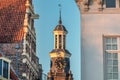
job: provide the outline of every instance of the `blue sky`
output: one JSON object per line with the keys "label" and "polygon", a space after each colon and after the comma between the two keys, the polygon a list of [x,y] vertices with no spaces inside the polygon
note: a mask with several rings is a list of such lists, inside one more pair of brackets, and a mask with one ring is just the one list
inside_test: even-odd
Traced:
{"label": "blue sky", "polygon": [[62,23],[66,28],[68,31],[66,43],[66,49],[70,51],[72,55],[70,59],[71,61],[71,70],[73,74],[74,80],[80,80],[80,48],[80,18],[79,9],[78,9],[76,4],[74,0],[33,0],[33,2],[35,13],[39,14],[40,16],[38,20],[35,20],[35,26],[37,37],[37,56],[38,54],[40,64],[42,64],[43,69],[43,73],[47,74],[49,72],[50,68],[50,61],[49,52],[53,49],[54,43],[53,36],[53,32],[52,32],[55,27],[58,23],[59,17],[59,9],[58,4],[61,3],[62,7]]}

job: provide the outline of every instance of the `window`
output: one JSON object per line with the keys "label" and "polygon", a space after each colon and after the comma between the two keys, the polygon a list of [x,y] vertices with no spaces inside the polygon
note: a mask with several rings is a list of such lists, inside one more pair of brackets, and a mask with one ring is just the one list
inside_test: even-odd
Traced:
{"label": "window", "polygon": [[57,48],[57,35],[55,35],[55,48]]}
{"label": "window", "polygon": [[59,49],[63,48],[62,47],[62,40],[61,42],[62,38],[60,34],[59,36]]}
{"label": "window", "polygon": [[107,73],[107,80],[114,80],[112,79],[118,80],[118,54],[116,53],[106,53],[106,67],[107,71],[106,69]]}
{"label": "window", "polygon": [[8,80],[8,62],[4,61],[3,62],[3,77],[7,78]]}
{"label": "window", "polygon": [[118,46],[117,41],[118,43],[117,38],[118,37],[106,37],[104,42],[105,46],[105,71],[106,77],[105,75],[106,79],[104,80],[118,80],[118,56],[117,49],[118,51]]}
{"label": "window", "polygon": [[117,38],[106,38],[106,42],[105,40],[106,44],[105,42],[106,46],[106,50],[117,50]]}
{"label": "window", "polygon": [[2,60],[0,58],[0,75],[2,75]]}
{"label": "window", "polygon": [[106,8],[115,8],[116,6],[116,0],[106,0]]}
{"label": "window", "polygon": [[65,48],[65,35],[63,35],[63,48]]}

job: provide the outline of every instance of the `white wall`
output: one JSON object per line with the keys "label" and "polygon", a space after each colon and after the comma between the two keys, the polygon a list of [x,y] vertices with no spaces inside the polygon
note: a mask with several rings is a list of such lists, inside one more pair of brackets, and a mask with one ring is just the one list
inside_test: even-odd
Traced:
{"label": "white wall", "polygon": [[81,67],[82,65],[82,70],[81,75],[82,73],[82,79],[80,80],[104,80],[103,67],[103,35],[111,35],[118,34],[116,35],[120,34],[120,14],[82,14],[81,17],[81,29],[82,37],[81,35],[82,51],[81,55],[82,57],[82,62]]}

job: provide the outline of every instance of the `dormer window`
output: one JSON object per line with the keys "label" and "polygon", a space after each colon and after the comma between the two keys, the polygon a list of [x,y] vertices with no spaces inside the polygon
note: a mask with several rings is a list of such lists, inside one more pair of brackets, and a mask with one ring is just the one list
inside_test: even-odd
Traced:
{"label": "dormer window", "polygon": [[116,8],[116,0],[106,0],[106,8]]}

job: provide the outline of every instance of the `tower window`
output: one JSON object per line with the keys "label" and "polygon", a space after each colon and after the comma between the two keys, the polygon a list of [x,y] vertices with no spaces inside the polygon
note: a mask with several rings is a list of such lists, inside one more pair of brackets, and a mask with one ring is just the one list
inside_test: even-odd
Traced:
{"label": "tower window", "polygon": [[63,48],[65,48],[65,35],[63,35]]}
{"label": "tower window", "polygon": [[62,47],[62,38],[60,34],[59,36],[59,49],[63,48]]}
{"label": "tower window", "polygon": [[57,35],[55,35],[55,48],[57,48]]}
{"label": "tower window", "polygon": [[106,0],[106,8],[115,8],[116,6],[116,0]]}

